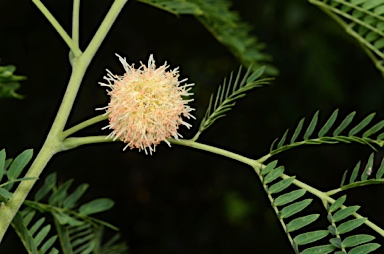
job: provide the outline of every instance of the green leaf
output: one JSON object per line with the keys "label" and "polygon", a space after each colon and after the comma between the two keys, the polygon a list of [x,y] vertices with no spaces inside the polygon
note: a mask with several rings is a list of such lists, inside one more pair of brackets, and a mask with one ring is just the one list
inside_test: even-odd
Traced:
{"label": "green leaf", "polygon": [[57,174],[56,173],[52,173],[45,178],[44,183],[40,189],[36,192],[34,199],[37,202],[44,198],[56,185]]}
{"label": "green leaf", "polygon": [[16,179],[21,173],[24,168],[28,163],[31,159],[33,154],[33,150],[31,149],[29,149],[22,152],[22,153],[17,156],[11,165],[8,171],[7,170],[7,175],[8,179]]}
{"label": "green leaf", "polygon": [[367,219],[365,218],[358,218],[356,219],[355,219],[345,222],[341,224],[337,227],[337,230],[339,234],[343,234],[353,230],[354,229],[362,225]]}
{"label": "green leaf", "polygon": [[84,215],[88,215],[97,213],[102,212],[108,210],[113,207],[114,203],[112,200],[105,198],[98,198],[100,199],[96,199],[88,203],[82,205],[79,209],[79,213]]}
{"label": "green leaf", "polygon": [[180,0],[137,0],[140,2],[144,3],[171,13],[175,15],[182,14],[186,14],[199,15],[203,14],[203,11],[198,7],[200,6],[196,4],[191,2]]}
{"label": "green leaf", "polygon": [[16,91],[20,86],[19,81],[27,79],[23,76],[12,75],[16,69],[16,67],[12,65],[8,65],[6,66],[0,66],[0,98],[16,98],[20,99],[24,97],[16,93]]}
{"label": "green leaf", "polygon": [[341,248],[342,246],[342,242],[340,238],[333,238],[328,241],[337,248]]}
{"label": "green leaf", "polygon": [[312,199],[306,199],[290,205],[289,205],[283,208],[280,213],[280,217],[281,219],[290,217],[291,216],[301,211],[307,207],[312,201]]}
{"label": "green leaf", "polygon": [[357,235],[349,236],[344,239],[342,243],[343,247],[347,248],[348,247],[354,247],[361,244],[371,241],[375,239],[375,237],[370,235],[364,234],[359,234]]}
{"label": "green leaf", "polygon": [[349,136],[354,136],[364,128],[371,122],[374,117],[376,113],[372,113],[365,118],[356,126],[352,129],[350,131],[348,135]]}
{"label": "green leaf", "polygon": [[271,172],[276,166],[278,162],[277,160],[270,162],[268,165],[261,170],[261,174],[264,175],[265,175]]}
{"label": "green leaf", "polygon": [[376,179],[381,179],[384,174],[384,157],[381,163],[380,167],[377,172],[376,175]]}
{"label": "green leaf", "polygon": [[82,221],[80,221],[64,213],[60,213],[57,212],[53,213],[52,213],[55,218],[61,225],[65,225],[68,224],[70,226],[78,226],[84,224],[84,222]]}
{"label": "green leaf", "polygon": [[49,225],[47,225],[41,229],[36,235],[34,238],[34,239],[36,246],[39,246],[45,238],[49,232],[51,228],[51,226]]}
{"label": "green leaf", "polygon": [[63,184],[59,186],[59,187],[56,191],[54,190],[48,201],[49,204],[55,206],[62,204],[63,200],[67,197],[67,192],[73,182],[73,179],[70,179]]}
{"label": "green leaf", "polygon": [[286,138],[288,134],[289,129],[287,129],[284,134],[280,141],[279,142],[277,146],[277,148],[279,148],[283,146],[286,140]]}
{"label": "green leaf", "polygon": [[269,195],[270,194],[272,194],[277,193],[282,191],[291,185],[291,184],[295,179],[295,177],[289,177],[289,178],[282,180],[274,184],[268,188]]}
{"label": "green leaf", "polygon": [[314,231],[301,234],[295,237],[294,239],[298,246],[299,245],[303,245],[317,241],[327,236],[330,233],[326,230],[316,230],[318,231]]}
{"label": "green leaf", "polygon": [[336,120],[338,113],[338,109],[336,109],[332,114],[331,116],[326,123],[321,129],[318,134],[319,138],[323,137],[331,128]]}
{"label": "green leaf", "polygon": [[87,184],[81,184],[81,185],[77,187],[77,189],[64,200],[63,204],[63,208],[68,209],[72,209],[75,205],[76,203],[86,191],[88,189],[89,185]]}
{"label": "green leaf", "polygon": [[287,224],[287,230],[288,232],[292,232],[299,229],[304,227],[315,221],[319,216],[319,214],[312,214],[310,215],[309,215],[301,217],[294,219]]}
{"label": "green leaf", "polygon": [[306,118],[302,118],[297,126],[293,135],[290,142],[291,144],[295,142],[302,129],[305,119]]}
{"label": "green leaf", "polygon": [[343,205],[346,200],[346,195],[345,195],[341,197],[336,200],[330,207],[328,211],[331,213],[332,213],[338,209]]}
{"label": "green leaf", "polygon": [[10,199],[12,197],[12,193],[7,190],[3,188],[0,188],[0,196],[2,196],[7,199]]}
{"label": "green leaf", "polygon": [[348,126],[352,121],[356,113],[355,111],[353,112],[351,112],[343,121],[337,129],[333,132],[333,136],[339,136],[340,133],[348,127]]}
{"label": "green leaf", "polygon": [[340,185],[341,186],[343,186],[345,182],[348,171],[349,170],[346,170],[343,175],[342,178]]}
{"label": "green leaf", "polygon": [[264,72],[265,70],[265,66],[262,66],[255,71],[247,78],[246,83],[251,83],[260,78]]}
{"label": "green leaf", "polygon": [[314,115],[309,125],[309,126],[304,135],[304,140],[308,140],[309,138],[312,134],[317,124],[319,111],[317,111]]}
{"label": "green leaf", "polygon": [[363,138],[367,138],[372,135],[379,131],[380,130],[384,127],[384,120],[380,121],[380,122],[376,124],[365,132],[362,136]]}
{"label": "green leaf", "polygon": [[[40,250],[43,253],[47,253],[49,248],[51,248],[57,239],[59,237],[56,235],[54,236],[53,236],[46,241],[42,246]],[[51,253],[54,253],[54,251],[54,248],[53,250],[52,248]],[[59,252],[56,250],[57,252],[55,252],[56,253],[57,253]]]}
{"label": "green leaf", "polygon": [[324,245],[308,248],[301,252],[301,254],[327,254],[333,251],[336,248],[333,245],[329,244],[325,245]]}
{"label": "green leaf", "polygon": [[269,173],[269,174],[264,177],[263,182],[265,184],[267,184],[273,181],[282,175],[284,171],[284,167],[283,166],[279,166],[281,167],[276,168]]}
{"label": "green leaf", "polygon": [[363,181],[367,180],[368,176],[370,176],[372,172],[373,162],[374,157],[374,153],[372,153],[369,158],[368,161],[368,162],[361,176],[361,181]]}
{"label": "green leaf", "polygon": [[358,246],[352,249],[347,253],[350,254],[366,254],[371,252],[379,248],[380,246],[379,244],[375,243],[369,243],[364,245]]}
{"label": "green leaf", "polygon": [[5,164],[6,154],[5,149],[2,149],[0,152],[0,182],[1,182],[3,175],[4,177],[5,171]]}
{"label": "green leaf", "polygon": [[359,170],[361,162],[359,161],[353,170],[351,175],[349,183],[352,184],[350,183],[354,183],[357,177]]}
{"label": "green leaf", "polygon": [[306,190],[304,189],[298,189],[300,190],[295,190],[288,193],[282,195],[278,197],[274,200],[274,205],[277,206],[281,206],[292,202],[298,199],[303,196],[306,192]]}
{"label": "green leaf", "polygon": [[333,221],[336,222],[340,221],[356,212],[360,207],[361,206],[349,206],[351,207],[347,207],[336,212],[333,216]]}

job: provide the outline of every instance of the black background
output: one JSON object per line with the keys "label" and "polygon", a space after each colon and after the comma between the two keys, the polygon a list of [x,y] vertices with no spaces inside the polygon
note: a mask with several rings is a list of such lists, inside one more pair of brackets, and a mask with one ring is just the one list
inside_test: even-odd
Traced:
{"label": "black background", "polygon": [[[134,151],[122,152],[123,145],[118,143],[86,146],[55,156],[44,172],[42,178],[53,171],[58,172],[61,182],[74,177],[76,185],[86,182],[91,184],[84,201],[100,197],[112,198],[117,203],[113,209],[97,216],[119,227],[133,253],[289,253],[293,252],[273,212],[257,177],[250,168],[225,158],[183,147],[160,145],[153,157]],[[201,141],[254,158],[265,155],[274,139],[281,136],[287,128],[294,129],[301,117],[310,118],[319,108],[321,124],[325,122],[335,108],[340,108],[341,118],[356,109],[358,121],[370,112],[378,112],[377,121],[384,116],[382,106],[384,87],[382,76],[352,38],[348,37],[331,19],[315,7],[304,1],[292,0],[248,1],[242,0],[235,3],[233,9],[239,11],[244,20],[254,26],[253,33],[267,45],[266,52],[274,57],[273,63],[281,72],[272,85],[250,92],[227,116],[216,123],[201,136]],[[191,16],[175,16],[135,1],[129,1],[89,67],[68,124],[70,126],[96,115],[95,108],[104,106],[108,100],[105,90],[98,85],[105,73],[105,67],[120,74],[123,70],[114,53],[126,56],[129,62],[145,61],[152,52],[158,64],[168,61],[173,69],[181,65],[181,77],[195,83],[195,100],[192,104],[197,110],[193,130],[181,129],[186,138],[192,137],[207,106],[210,95],[230,72],[236,70],[240,63]],[[26,98],[22,100],[0,100],[0,147],[6,147],[8,157],[14,157],[24,149],[35,148],[35,155],[41,146],[53,120],[70,75],[67,46],[31,1],[13,0],[0,0],[0,65],[14,64],[18,67],[16,74],[28,76],[19,91]],[[359,160],[367,161],[371,149],[358,145],[337,145],[331,146],[297,148],[277,156],[279,163],[286,166],[287,173],[321,190],[338,188],[344,170],[353,168]],[[380,225],[384,225],[381,201],[382,186],[371,186],[348,192],[349,203],[362,205],[360,212]],[[81,7],[81,45],[84,50],[112,1],[97,1],[83,0]],[[71,25],[71,1],[49,1],[45,3],[68,32]],[[0,248],[0,253],[24,253],[19,242],[10,230]],[[106,121],[78,133],[84,135],[109,134],[100,130]],[[374,167],[379,165],[382,153],[380,149]]]}

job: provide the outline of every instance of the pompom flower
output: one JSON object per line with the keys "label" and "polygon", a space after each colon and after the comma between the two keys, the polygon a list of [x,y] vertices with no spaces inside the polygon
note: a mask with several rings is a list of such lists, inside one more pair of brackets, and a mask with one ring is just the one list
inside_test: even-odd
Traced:
{"label": "pompom flower", "polygon": [[110,98],[109,105],[98,110],[106,110],[106,114],[109,114],[109,124],[102,129],[112,129],[112,132],[107,137],[114,137],[114,140],[119,139],[126,144],[123,150],[127,148],[134,149],[144,150],[146,154],[155,152],[155,148],[161,141],[165,141],[170,147],[170,143],[166,139],[172,137],[176,139],[182,136],[178,133],[178,129],[181,124],[190,129],[190,124],[184,121],[182,117],[191,118],[196,118],[189,113],[194,110],[187,104],[194,99],[187,99],[183,98],[194,94],[189,92],[194,84],[188,84],[180,85],[188,79],[178,80],[179,74],[178,67],[172,70],[168,70],[169,66],[166,62],[161,66],[156,68],[153,55],[150,55],[147,67],[140,61],[141,66],[137,69],[127,63],[126,59],[116,54],[124,67],[125,73],[121,76],[112,74],[109,70],[104,78],[109,84],[99,83],[102,86],[108,87],[107,91]]}

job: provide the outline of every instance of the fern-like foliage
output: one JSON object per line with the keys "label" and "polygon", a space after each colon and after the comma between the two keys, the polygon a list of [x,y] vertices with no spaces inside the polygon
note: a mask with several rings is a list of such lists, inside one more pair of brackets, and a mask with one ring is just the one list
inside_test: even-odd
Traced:
{"label": "fern-like foliage", "polygon": [[[274,155],[281,152],[298,146],[305,145],[331,144],[355,142],[368,145],[375,150],[374,144],[381,147],[384,145],[384,132],[377,135],[375,139],[371,137],[384,129],[384,120],[381,121],[373,125],[371,123],[375,115],[375,113],[370,114],[359,123],[349,130],[349,132],[343,135],[346,129],[351,127],[350,126],[356,113],[355,111],[346,116],[334,131],[330,134],[330,130],[334,127],[338,113],[338,108],[332,114],[325,124],[321,128],[318,132],[316,137],[311,138],[313,135],[317,126],[319,111],[316,112],[304,133],[302,141],[296,141],[301,133],[302,135],[305,118],[301,119],[289,141],[287,141],[288,135],[288,130],[286,131],[281,139],[276,139],[271,146],[270,155]],[[368,128],[364,133],[360,135],[361,132],[364,128]]]}
{"label": "fern-like foliage", "polygon": [[27,78],[24,76],[20,76],[12,74],[16,71],[16,67],[12,65],[8,65],[6,66],[0,66],[0,98],[16,98],[20,99],[24,97],[16,93],[16,91],[20,86],[19,80],[20,81],[24,80]]}
{"label": "fern-like foliage", "polygon": [[358,218],[351,218],[354,213],[356,213],[360,206],[351,206],[347,207],[343,206],[347,196],[343,196],[338,199],[331,205],[327,204],[328,209],[328,213],[327,218],[331,225],[327,228],[331,233],[333,237],[329,240],[332,246],[339,251],[334,253],[369,253],[379,248],[380,244],[370,242],[375,239],[375,237],[367,234],[363,234],[349,235],[348,237],[344,237],[344,234],[348,233],[357,228],[361,226],[367,219],[362,217]]}
{"label": "fern-like foliage", "polygon": [[323,10],[339,23],[345,30],[346,32],[357,40],[382,74],[384,75],[384,64],[383,66],[384,55],[384,1],[378,0],[308,0],[313,4],[319,7]]}
{"label": "fern-like foliage", "polygon": [[[384,177],[383,179],[384,171],[384,158],[382,161],[380,166],[376,171],[373,167],[374,155],[374,153],[372,153],[369,158],[367,163],[359,178],[358,177],[361,164],[361,162],[358,162],[354,168],[350,176],[348,183],[345,182],[346,178],[348,171],[349,170],[346,170],[343,176],[340,187],[340,190],[345,190],[362,186],[376,184],[384,184]],[[376,172],[374,178],[372,177],[374,172]]]}
{"label": "fern-like foliage", "polygon": [[[49,237],[48,235],[51,230],[51,225],[44,225],[45,217],[40,218],[35,223],[31,223],[35,216],[36,211],[32,209],[25,209],[22,211],[17,213],[15,217],[12,222],[12,225],[29,254],[58,254],[59,252],[56,248],[52,247],[58,237],[55,235]],[[46,241],[45,238],[49,238]]]}
{"label": "fern-like foliage", "polygon": [[[104,243],[103,235],[104,227],[107,227],[117,231],[117,228],[106,222],[97,219],[90,216],[91,215],[105,211],[111,208],[114,204],[111,199],[101,198],[82,204],[78,202],[88,188],[88,184],[81,184],[73,191],[69,191],[73,182],[73,178],[61,184],[57,184],[57,176],[55,172],[46,177],[42,186],[36,193],[33,201],[27,199],[24,203],[27,207],[27,212],[23,217],[29,218],[34,216],[35,210],[45,214],[50,214],[53,219],[57,235],[62,249],[62,253],[67,254],[77,254],[75,253],[87,254],[91,253],[98,254],[118,254],[127,253],[128,247],[123,243],[116,243],[120,236],[117,234],[108,241]],[[28,221],[22,220],[18,220],[14,227],[16,231],[19,235],[24,234],[22,230],[28,226]],[[32,253],[29,245],[25,245],[27,250]],[[35,241],[31,238],[28,238],[29,243]],[[37,241],[34,245],[38,246]]]}
{"label": "fern-like foliage", "polygon": [[[351,254],[364,253],[369,253],[380,247],[379,244],[370,242],[376,238],[367,234],[361,234],[351,235],[351,231],[361,226],[366,222],[366,219],[356,214],[360,206],[344,206],[346,195],[332,202],[322,200],[325,205],[327,218],[330,224],[327,228],[308,231],[306,233],[306,227],[317,221],[320,216],[319,212],[304,215],[300,215],[314,200],[310,198],[302,198],[307,192],[305,187],[287,192],[285,190],[293,184],[296,178],[284,175],[284,166],[277,167],[277,161],[273,161],[257,172],[274,210],[296,254],[317,254],[336,253],[340,254],[345,253]],[[328,240],[329,244],[324,244],[324,240]],[[296,233],[299,230],[305,233]],[[343,236],[348,232],[348,237]],[[353,216],[358,218],[350,218]],[[314,190],[311,190],[312,195]]]}
{"label": "fern-like foliage", "polygon": [[[33,150],[29,149],[24,151],[15,158],[14,160],[10,158],[6,160],[6,153],[5,149],[0,151],[0,203],[6,204],[12,196],[12,189],[15,183],[26,180],[33,180],[37,178],[32,178],[28,177],[20,178],[19,177],[25,167],[31,159],[33,154]],[[7,179],[3,184],[2,181],[6,177]]]}
{"label": "fern-like foliage", "polygon": [[200,124],[199,131],[192,140],[197,140],[200,134],[210,126],[218,119],[224,117],[226,112],[230,111],[235,105],[237,100],[246,96],[246,92],[252,89],[268,84],[271,78],[267,78],[259,79],[263,73],[265,68],[261,67],[252,73],[251,72],[251,68],[249,68],[243,77],[240,82],[241,74],[241,66],[235,79],[233,79],[233,73],[231,73],[228,82],[225,78],[223,85],[219,87],[215,97],[212,93],[210,100],[208,108]]}
{"label": "fern-like foliage", "polygon": [[278,72],[276,68],[269,64],[272,59],[270,56],[262,52],[264,48],[264,44],[260,43],[255,36],[251,35],[251,26],[241,20],[238,13],[231,11],[231,2],[227,0],[147,0],[139,0],[139,2],[145,3],[177,15],[180,14],[190,14],[195,16],[218,41],[224,45],[240,60],[243,65],[248,66],[252,65],[255,70],[261,66],[266,66],[266,73],[269,75],[277,75]]}

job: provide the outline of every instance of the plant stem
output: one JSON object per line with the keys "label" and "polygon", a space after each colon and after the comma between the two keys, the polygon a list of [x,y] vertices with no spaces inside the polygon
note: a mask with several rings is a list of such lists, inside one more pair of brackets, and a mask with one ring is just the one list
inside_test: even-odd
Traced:
{"label": "plant stem", "polygon": [[72,24],[72,38],[73,42],[78,49],[79,47],[79,20],[80,4],[80,0],[73,0],[73,5]]}
{"label": "plant stem", "polygon": [[[114,142],[113,138],[108,138],[107,136],[101,135],[102,136],[97,136],[79,137],[75,137],[67,138],[63,141],[62,146],[63,144],[63,150],[68,150],[73,149],[79,146],[89,144],[101,143]],[[115,140],[118,141],[120,140]]]}
{"label": "plant stem", "polygon": [[[22,181],[17,188],[12,197],[6,205],[0,207],[1,220],[0,227],[0,244],[10,224],[29,192],[32,188],[37,180]],[[47,140],[26,174],[25,177],[38,177],[54,154],[58,152],[60,146],[59,142],[47,138]]]}
{"label": "plant stem", "polygon": [[[75,60],[72,64],[72,73],[65,93],[58,112],[42,148],[29,169],[25,176],[26,177],[38,178],[51,158],[55,154],[63,149],[62,144],[63,138],[61,135],[66,124],[81,83],[85,73],[89,65],[95,54],[127,0],[115,0],[84,54],[75,46],[72,40],[44,5],[38,0],[32,0],[59,33],[75,55]],[[1,221],[0,228],[0,242],[1,242],[13,218],[26,198],[28,194],[37,180],[31,180],[29,181],[22,181],[17,188],[12,197],[6,205],[0,206]]]}
{"label": "plant stem", "polygon": [[61,138],[65,138],[76,132],[94,124],[101,121],[108,119],[108,115],[104,115],[104,114],[89,119],[68,129],[61,134]]}
{"label": "plant stem", "polygon": [[186,146],[206,151],[236,160],[240,162],[242,162],[255,168],[259,168],[263,165],[257,160],[251,159],[232,152],[219,148],[192,141],[193,140],[179,140],[173,139],[169,138],[171,139],[166,139],[171,143]]}
{"label": "plant stem", "polygon": [[52,25],[56,30],[68,46],[70,48],[74,55],[76,57],[80,56],[82,52],[81,51],[78,47],[73,41],[63,28],[50,12],[44,5],[40,0],[32,0],[32,1],[47,19]]}

